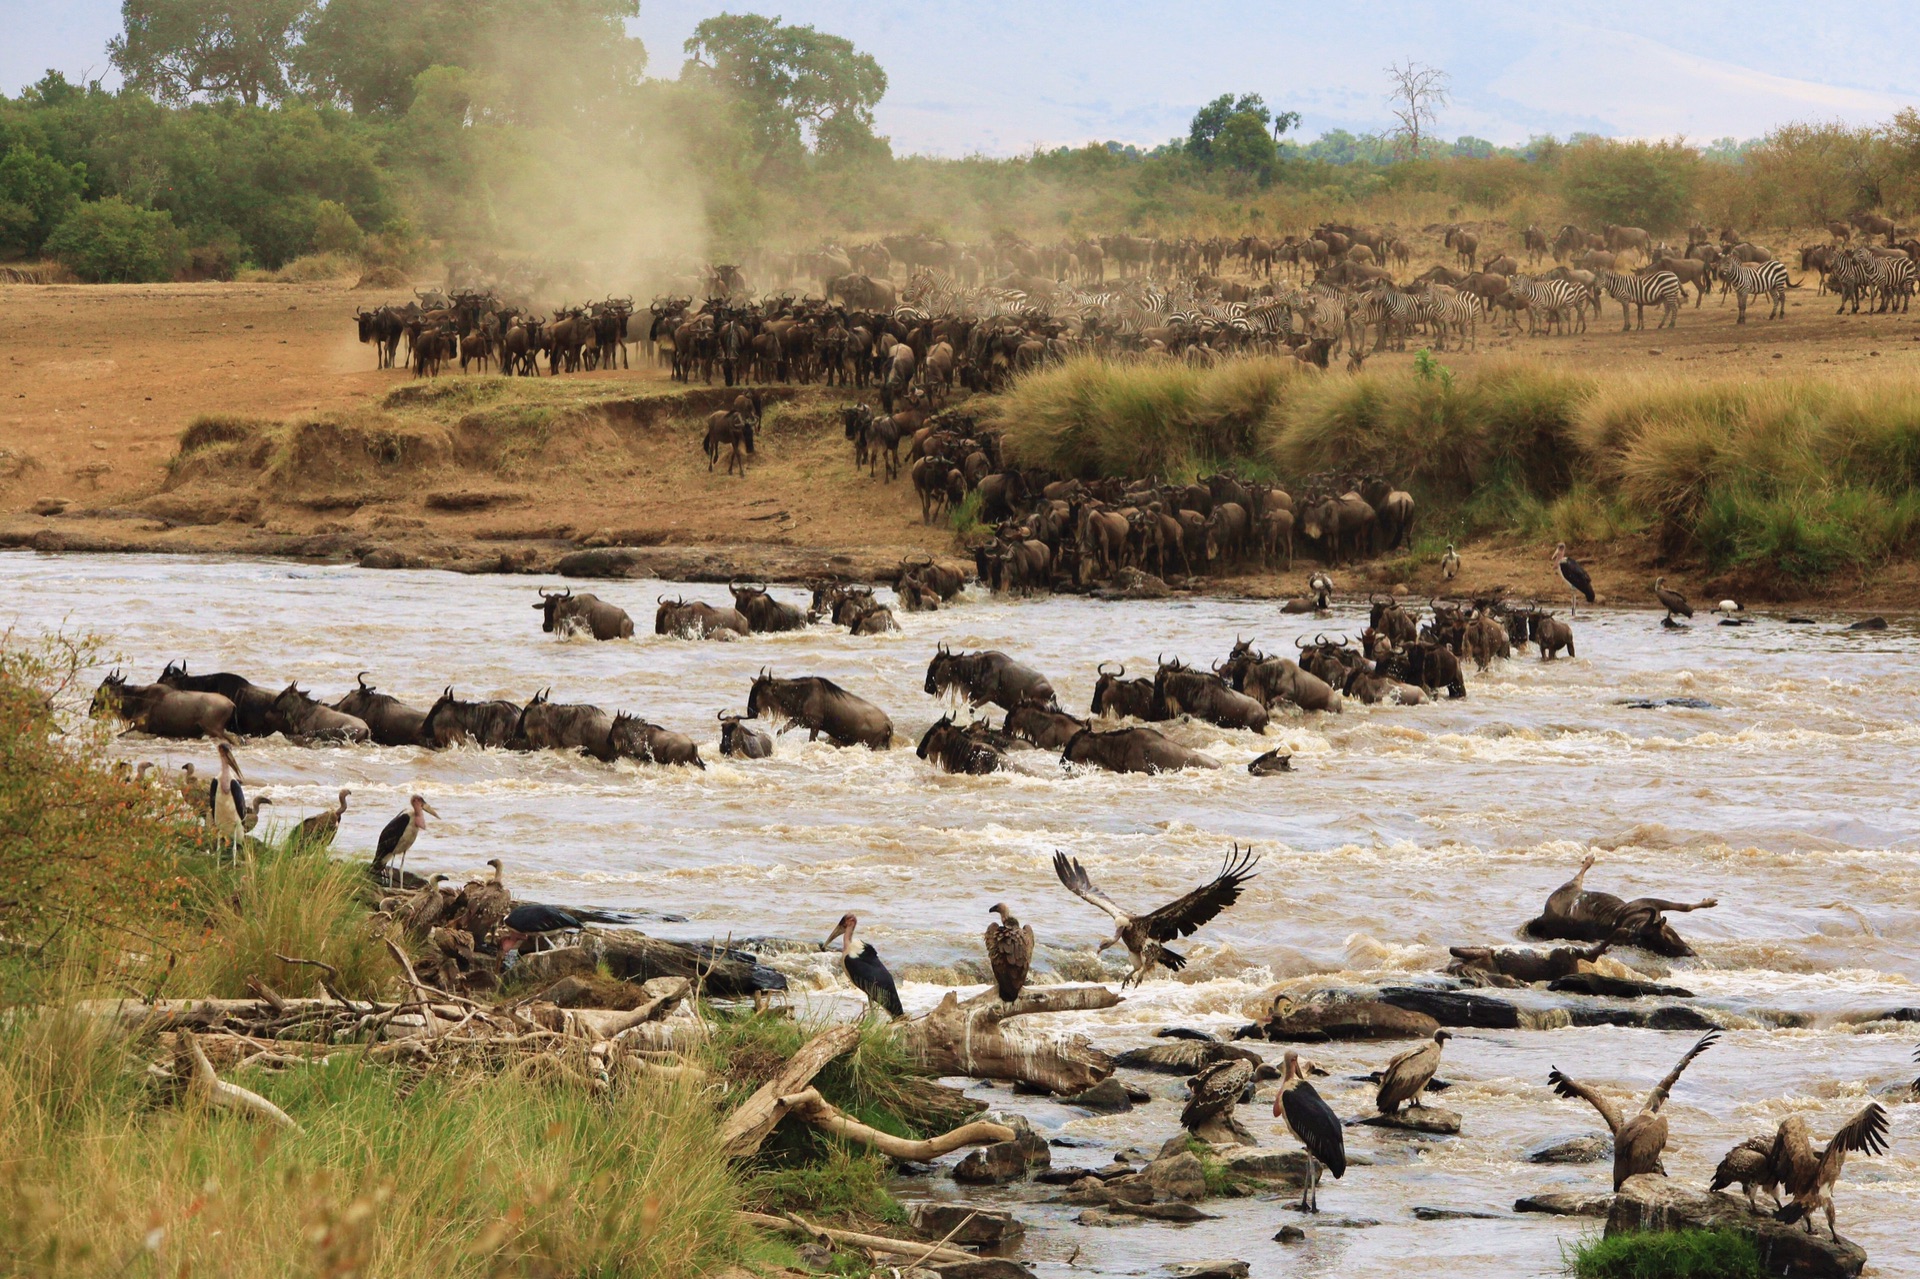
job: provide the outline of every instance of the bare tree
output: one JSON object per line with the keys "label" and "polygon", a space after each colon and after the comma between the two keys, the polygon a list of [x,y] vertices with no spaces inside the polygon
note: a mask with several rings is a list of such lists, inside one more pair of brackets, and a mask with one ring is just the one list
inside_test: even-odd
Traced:
{"label": "bare tree", "polygon": [[1443,70],[1409,60],[1402,65],[1389,65],[1386,69],[1391,88],[1386,100],[1399,123],[1392,133],[1398,152],[1417,159],[1421,153],[1423,137],[1437,120],[1438,109],[1448,104],[1450,77]]}

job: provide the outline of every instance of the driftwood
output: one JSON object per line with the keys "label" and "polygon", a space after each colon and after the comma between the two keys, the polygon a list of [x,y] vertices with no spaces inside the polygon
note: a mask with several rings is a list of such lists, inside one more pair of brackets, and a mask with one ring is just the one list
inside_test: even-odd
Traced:
{"label": "driftwood", "polygon": [[710,998],[750,997],[758,990],[784,988],[784,979],[777,973],[753,962],[750,956],[716,946],[687,944],[648,937],[636,932],[587,929],[579,944],[522,956],[515,968],[515,976],[543,986],[568,975],[594,971],[602,966],[615,978],[634,983],[663,977],[680,977],[699,984],[701,994]]}
{"label": "driftwood", "polygon": [[1058,1095],[1076,1095],[1111,1077],[1116,1063],[1081,1035],[1028,1035],[1003,1028],[1003,1021],[1036,1014],[1105,1009],[1121,1003],[1121,996],[1103,986],[1029,988],[1011,1003],[1002,1002],[991,988],[961,1004],[951,991],[933,1011],[906,1027],[908,1047],[919,1063],[936,1075],[962,1075],[974,1078],[1015,1081],[1043,1087]]}
{"label": "driftwood", "polygon": [[726,1157],[736,1159],[751,1158],[786,1113],[779,1103],[782,1098],[803,1092],[825,1066],[857,1045],[860,1033],[856,1025],[842,1024],[830,1027],[802,1046],[775,1077],[764,1084],[734,1111],[723,1128],[721,1136],[721,1150]]}
{"label": "driftwood", "polygon": [[300,1126],[275,1104],[255,1092],[219,1079],[207,1055],[194,1035],[189,1031],[181,1034],[193,1064],[188,1093],[216,1107],[236,1110],[298,1132]]}
{"label": "driftwood", "polygon": [[971,1262],[979,1260],[975,1255],[954,1247],[892,1238],[813,1225],[793,1214],[781,1218],[742,1210],[738,1215],[741,1220],[756,1227],[788,1233],[799,1233],[818,1239],[939,1264]]}
{"label": "driftwood", "polygon": [[1018,1134],[1011,1127],[978,1120],[929,1139],[911,1140],[876,1130],[849,1117],[826,1101],[815,1089],[809,1087],[801,1092],[776,1098],[775,1104],[780,1113],[791,1114],[826,1133],[867,1145],[894,1159],[927,1162],[966,1147],[988,1145],[1015,1140]]}

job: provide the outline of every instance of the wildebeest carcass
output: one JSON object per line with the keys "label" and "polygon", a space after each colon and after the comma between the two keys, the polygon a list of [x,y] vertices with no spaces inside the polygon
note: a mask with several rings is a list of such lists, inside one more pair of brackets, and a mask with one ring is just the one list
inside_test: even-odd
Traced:
{"label": "wildebeest carcass", "polygon": [[623,712],[615,715],[610,730],[605,760],[628,759],[666,765],[690,765],[704,770],[705,765],[692,738]]}
{"label": "wildebeest carcass", "polygon": [[944,715],[928,728],[916,748],[917,756],[949,774],[982,775],[1000,770],[1005,764],[1004,752],[996,745],[973,735],[955,724],[950,715]]}
{"label": "wildebeest carcass", "polygon": [[1144,677],[1126,678],[1123,664],[1114,672],[1107,672],[1104,661],[1097,666],[1097,680],[1089,712],[1095,717],[1130,718],[1160,722],[1168,717],[1155,694],[1154,681]]}
{"label": "wildebeest carcass", "polygon": [[655,634],[697,639],[729,639],[750,634],[750,628],[746,618],[735,608],[713,606],[700,601],[687,602],[681,596],[670,600],[662,596],[657,598]]}
{"label": "wildebeest carcass", "polygon": [[1217,674],[1192,670],[1176,659],[1171,662],[1161,662],[1154,681],[1155,700],[1168,718],[1185,715],[1226,728],[1247,729],[1263,734],[1269,721],[1268,711],[1263,703],[1234,689]]}
{"label": "wildebeest carcass", "polygon": [[721,756],[755,759],[769,758],[773,750],[772,738],[765,732],[746,726],[743,716],[720,712],[717,717],[721,726],[719,749]]}
{"label": "wildebeest carcass", "polygon": [[1037,748],[1048,750],[1061,750],[1073,735],[1087,727],[1087,722],[1055,708],[1031,704],[1026,704],[1008,711],[1003,728],[1005,733],[1030,743]]}
{"label": "wildebeest carcass", "polygon": [[314,699],[291,682],[275,699],[268,711],[267,722],[270,732],[279,732],[294,741],[366,742],[372,740],[369,725],[358,717],[338,710]]}
{"label": "wildebeest carcass", "polygon": [[747,717],[785,720],[780,733],[796,727],[807,728],[810,742],[824,735],[834,747],[862,745],[874,749],[888,749],[892,743],[893,725],[883,710],[822,677],[775,678],[765,668],[751,685],[747,708]]}
{"label": "wildebeest carcass", "polygon": [[375,687],[364,682],[365,671],[356,675],[356,687],[333,704],[333,709],[358,718],[367,724],[373,742],[379,745],[392,747],[428,744],[423,741],[422,732],[427,712],[408,705],[389,695],[377,692]]}
{"label": "wildebeest carcass", "polygon": [[1047,706],[1057,704],[1053,688],[1044,675],[996,650],[954,653],[941,641],[927,669],[923,690],[930,696],[964,694],[970,707],[992,704],[1010,711],[1022,705],[1031,704]]}
{"label": "wildebeest carcass", "polygon": [[442,749],[467,741],[482,747],[506,747],[510,745],[519,726],[521,707],[503,700],[468,702],[456,699],[449,685],[427,713],[421,729],[421,739],[433,748]]}
{"label": "wildebeest carcass", "polygon": [[1626,901],[1613,894],[1584,889],[1584,878],[1596,859],[1588,853],[1574,877],[1551,893],[1541,915],[1527,924],[1523,931],[1534,938],[1592,942],[1613,937],[1617,944],[1631,944],[1667,957],[1688,957],[1695,953],[1665,919],[1666,912],[1680,913],[1716,907],[1718,899],[1710,898],[1690,903],[1647,897]]}
{"label": "wildebeest carcass", "polygon": [[587,630],[597,641],[631,638],[635,632],[632,619],[623,609],[599,599],[591,593],[575,596],[568,587],[564,594],[540,590],[540,603],[531,606],[544,612],[543,632],[563,635]]}
{"label": "wildebeest carcass", "polygon": [[175,689],[162,684],[131,685],[118,670],[111,672],[99,686],[90,706],[92,715],[113,714],[128,724],[130,730],[174,739],[214,738],[227,741],[235,709],[232,700],[218,693]]}
{"label": "wildebeest carcass", "polygon": [[188,674],[184,661],[174,661],[165,667],[157,681],[159,685],[182,691],[217,693],[233,703],[234,713],[227,731],[242,736],[263,736],[273,731],[266,727],[266,714],[275,697],[274,691],[257,686],[238,674],[223,672],[196,676]]}
{"label": "wildebeest carcass", "polygon": [[803,629],[809,624],[806,611],[798,606],[772,599],[766,584],[744,586],[730,583],[729,588],[735,602],[735,611],[745,618],[751,631],[755,633],[785,632]]}
{"label": "wildebeest carcass", "polygon": [[1156,729],[1145,727],[1126,727],[1107,731],[1085,729],[1073,735],[1063,747],[1062,757],[1065,763],[1091,765],[1109,771],[1127,773],[1161,773],[1193,768],[1219,769],[1220,761],[1174,742]]}

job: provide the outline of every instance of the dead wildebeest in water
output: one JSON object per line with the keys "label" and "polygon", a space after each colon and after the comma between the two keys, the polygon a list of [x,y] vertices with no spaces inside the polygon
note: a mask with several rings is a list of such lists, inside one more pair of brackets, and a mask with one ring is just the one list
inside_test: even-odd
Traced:
{"label": "dead wildebeest in water", "polygon": [[1691,903],[1648,897],[1627,901],[1611,894],[1584,889],[1584,877],[1596,859],[1589,853],[1574,877],[1551,894],[1541,915],[1524,926],[1524,933],[1535,938],[1580,941],[1614,940],[1615,944],[1630,944],[1667,957],[1687,957],[1695,953],[1663,917],[1668,912],[1680,913],[1716,907],[1718,899],[1710,898]]}
{"label": "dead wildebeest in water", "polygon": [[408,705],[396,698],[376,691],[375,687],[366,683],[364,670],[356,676],[356,687],[333,704],[333,709],[358,718],[366,723],[376,744],[391,747],[430,744],[423,741],[422,731],[428,712]]}
{"label": "dead wildebeest in water", "polygon": [[809,624],[806,611],[795,605],[775,600],[770,596],[768,587],[765,583],[742,586],[729,582],[729,589],[734,598],[736,611],[745,618],[751,631],[755,633],[785,632],[803,629]]}
{"label": "dead wildebeest in water", "polygon": [[1000,770],[1005,764],[1004,754],[999,747],[971,734],[953,722],[951,715],[945,715],[930,726],[918,744],[916,751],[917,756],[949,774],[982,775]]}
{"label": "dead wildebeest in water", "polygon": [[1160,773],[1192,768],[1220,769],[1220,763],[1211,757],[1176,743],[1154,728],[1128,727],[1109,731],[1082,730],[1069,739],[1061,752],[1065,763],[1092,765],[1109,771],[1127,773]]}
{"label": "dead wildebeest in water", "polygon": [[1052,707],[1027,704],[1008,711],[1003,728],[1006,733],[1046,750],[1061,750],[1074,734],[1085,729],[1087,722]]}
{"label": "dead wildebeest in water", "polygon": [[563,594],[540,590],[540,603],[531,606],[543,612],[543,632],[565,635],[585,631],[600,641],[629,638],[635,633],[631,617],[623,609],[599,599],[593,594],[574,595],[570,587]]}
{"label": "dead wildebeest in water", "polygon": [[883,710],[822,677],[774,678],[765,667],[750,687],[747,709],[748,718],[782,720],[781,734],[795,727],[807,728],[810,742],[824,736],[835,747],[866,746],[872,749],[889,749],[894,727]]}
{"label": "dead wildebeest in water", "polygon": [[1254,776],[1270,776],[1291,771],[1290,754],[1277,748],[1258,757],[1249,763],[1248,772]]}
{"label": "dead wildebeest in water", "polygon": [[259,687],[238,674],[223,672],[196,676],[188,674],[184,661],[175,660],[163,669],[157,684],[181,691],[219,694],[233,703],[234,711],[229,731],[240,736],[266,736],[273,730],[266,727],[266,717],[276,695],[272,690]]}
{"label": "dead wildebeest in water", "polygon": [[208,737],[227,741],[235,709],[232,700],[218,693],[174,689],[161,684],[131,685],[118,670],[111,672],[97,689],[91,705],[91,715],[113,714],[127,723],[130,731],[144,732],[154,736],[181,739]]}
{"label": "dead wildebeest in water", "polygon": [[463,702],[455,698],[449,685],[428,712],[421,728],[421,739],[426,744],[440,750],[466,741],[482,747],[508,747],[518,727],[522,708],[508,701]]}
{"label": "dead wildebeest in water", "polygon": [[1579,972],[1581,963],[1591,963],[1599,959],[1614,943],[1611,937],[1587,947],[1556,947],[1548,950],[1520,947],[1449,947],[1453,960],[1445,970],[1452,975],[1468,977],[1483,985],[1519,986],[1559,979]]}
{"label": "dead wildebeest in water", "polygon": [[671,601],[662,596],[657,598],[655,634],[684,638],[728,640],[750,634],[750,628],[746,619],[736,608],[712,606],[701,601],[688,602],[680,596]]}
{"label": "dead wildebeest in water", "polygon": [[773,751],[772,738],[764,732],[747,726],[743,723],[744,716],[720,712],[716,715],[721,726],[719,749],[721,756],[755,759],[769,758]]}
{"label": "dead wildebeest in water", "polygon": [[1010,711],[1020,706],[1030,704],[1049,706],[1057,704],[1054,690],[1047,678],[1036,670],[1016,662],[1003,652],[992,650],[952,653],[942,641],[929,664],[923,690],[930,696],[964,694],[970,707],[992,704]]}
{"label": "dead wildebeest in water", "polygon": [[282,733],[291,741],[367,742],[371,740],[371,732],[368,725],[356,716],[339,711],[312,698],[291,682],[275,699],[268,711],[267,720],[269,731]]}

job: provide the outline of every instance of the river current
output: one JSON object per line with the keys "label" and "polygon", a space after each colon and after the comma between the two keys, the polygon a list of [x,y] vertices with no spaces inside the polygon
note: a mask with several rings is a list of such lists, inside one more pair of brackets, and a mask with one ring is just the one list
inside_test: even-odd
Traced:
{"label": "river current", "polygon": [[[1836,1195],[1841,1232],[1866,1247],[1874,1275],[1920,1274],[1920,1109],[1904,1099],[1920,1028],[1882,1015],[1920,1010],[1920,625],[1903,619],[1876,633],[1758,613],[1752,626],[1663,630],[1649,611],[1583,610],[1575,625],[1579,657],[1543,663],[1531,655],[1468,676],[1466,700],[1277,719],[1264,738],[1187,723],[1169,730],[1227,767],[1160,778],[1064,773],[1048,755],[1023,754],[1020,771],[976,779],[934,773],[911,746],[946,706],[921,690],[933,646],[1001,649],[1048,674],[1066,710],[1085,713],[1099,661],[1150,674],[1158,654],[1215,662],[1242,636],[1275,653],[1314,633],[1357,635],[1366,618],[1356,602],[1310,621],[1255,601],[963,600],[934,614],[902,614],[899,635],[856,639],[826,627],[719,644],[648,635],[657,592],[727,603],[725,588],[622,581],[593,588],[634,615],[642,637],[605,643],[543,635],[531,579],[175,557],[0,555],[0,627],[95,634],[135,680],[152,680],[169,659],[337,699],[356,675],[424,708],[449,684],[462,696],[590,702],[635,712],[701,740],[705,771],[467,749],[298,748],[276,739],[242,747],[248,778],[288,823],[354,790],[336,849],[358,858],[416,790],[442,813],[410,855],[408,869],[464,877],[498,855],[517,897],[675,912],[688,920],[650,930],[678,938],[820,938],[848,910],[897,974],[910,1012],[977,975],[988,906],[1005,899],[1041,939],[1036,968],[1088,973],[1110,922],[1054,881],[1049,858],[1065,849],[1122,905],[1149,909],[1203,881],[1236,840],[1260,853],[1259,873],[1239,903],[1196,936],[1180,979],[1151,981],[1110,1011],[1050,1019],[1117,1052],[1172,1024],[1229,1033],[1254,995],[1279,981],[1299,990],[1410,979],[1444,966],[1449,944],[1514,945],[1518,929],[1591,851],[1590,888],[1720,904],[1673,921],[1700,953],[1687,961],[1627,960],[1688,988],[1735,1027],[1689,1069],[1670,1101],[1669,1174],[1701,1188],[1728,1147],[1801,1112],[1821,1139],[1875,1095],[1892,1110],[1892,1151],[1850,1161]],[[1544,1190],[1607,1189],[1610,1165],[1537,1166],[1528,1149],[1602,1128],[1591,1108],[1550,1094],[1550,1067],[1637,1102],[1696,1037],[1692,1032],[1591,1028],[1461,1032],[1446,1048],[1442,1104],[1465,1117],[1452,1139],[1349,1128],[1349,1150],[1373,1159],[1320,1189],[1323,1217],[1378,1223],[1322,1226],[1270,1198],[1208,1202],[1211,1222],[1081,1229],[1074,1208],[1019,1203],[1030,1228],[1022,1258],[1045,1274],[1160,1274],[1168,1261],[1244,1257],[1257,1275],[1379,1275],[1415,1256],[1453,1277],[1561,1274],[1562,1248],[1600,1223],[1512,1214],[1514,1198]],[[790,732],[766,762],[720,759],[715,712],[740,709],[760,668],[830,677],[894,717],[893,751],[837,750]],[[993,1090],[992,1105],[1021,1109],[1062,1146],[1055,1164],[1102,1163],[1109,1148],[1155,1149],[1178,1128],[1179,1079],[1128,1074],[1160,1099],[1110,1118]],[[1332,1044],[1310,1048],[1332,1107],[1346,1118],[1371,1112],[1372,1088],[1355,1080],[1406,1044]],[[781,954],[800,1002],[848,1000],[836,956]],[[128,758],[212,765],[210,748],[126,737]],[[1263,1103],[1240,1116],[1269,1148],[1295,1145]],[[1293,752],[1294,773],[1255,779],[1244,765],[1275,745]],[[1629,701],[1698,698],[1712,708],[1632,707]],[[1270,1242],[1288,1222],[1309,1227],[1304,1246]],[[945,1172],[902,1193],[951,1195]],[[1493,1214],[1420,1221],[1415,1207]]]}

